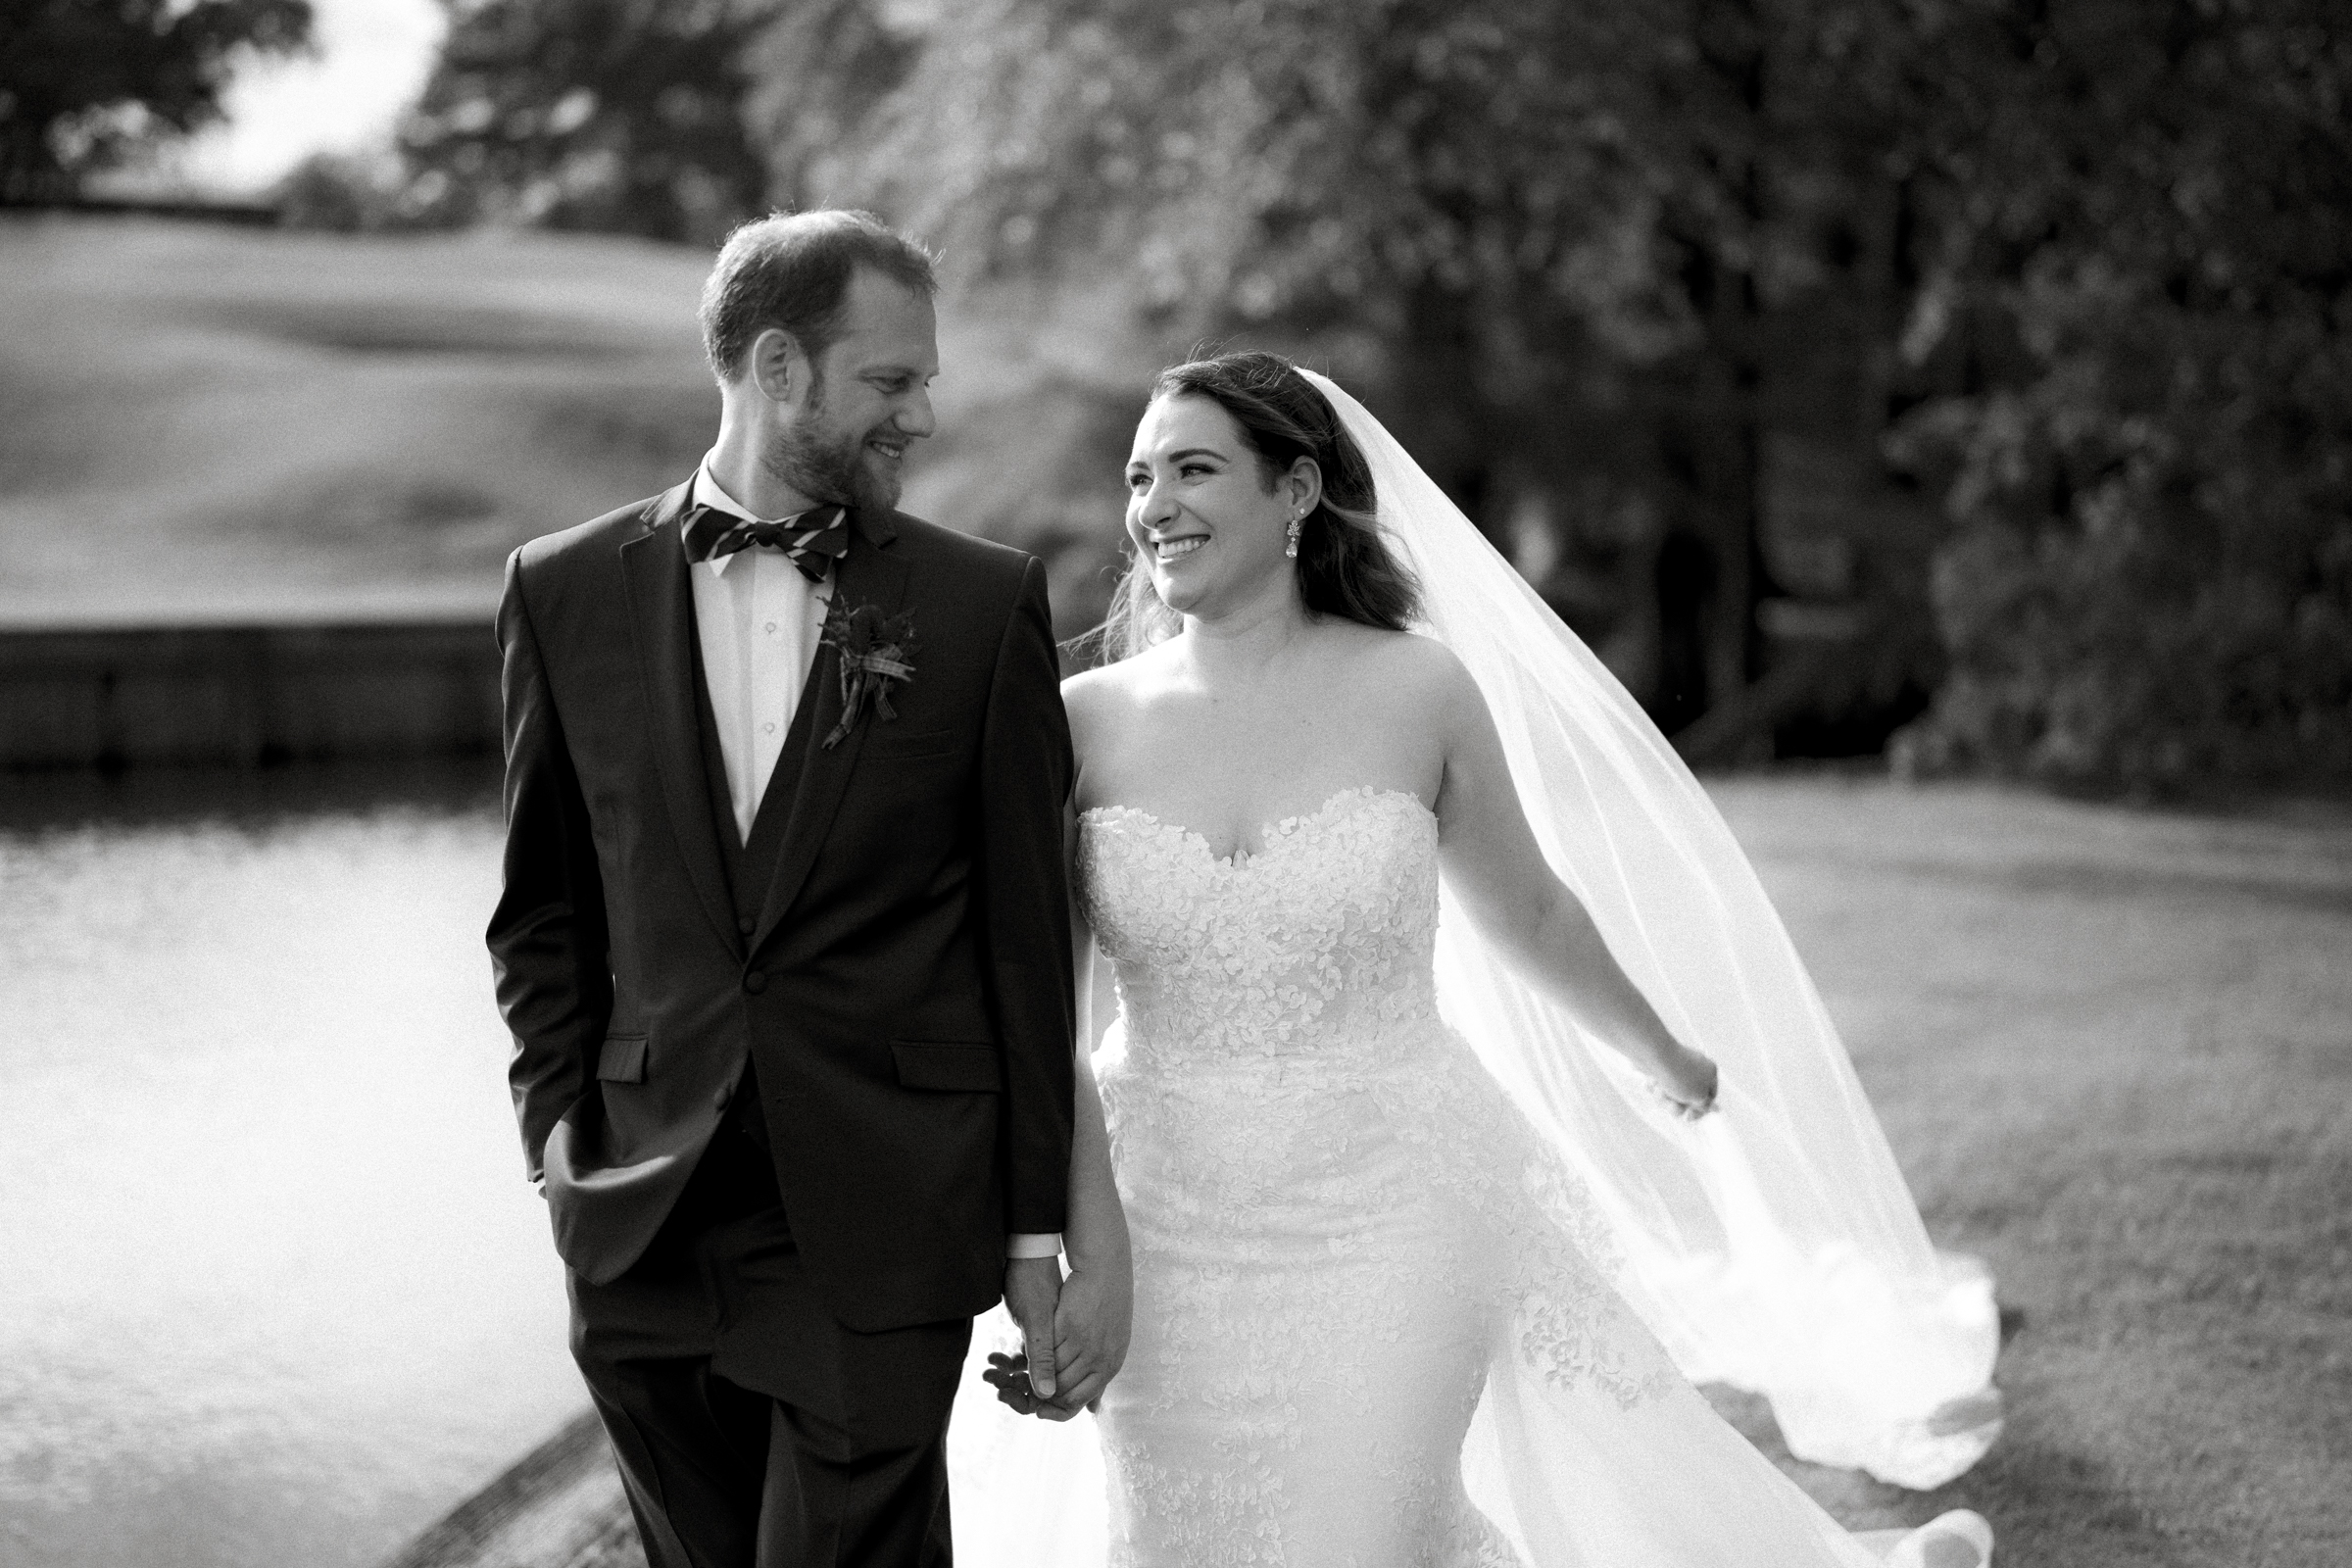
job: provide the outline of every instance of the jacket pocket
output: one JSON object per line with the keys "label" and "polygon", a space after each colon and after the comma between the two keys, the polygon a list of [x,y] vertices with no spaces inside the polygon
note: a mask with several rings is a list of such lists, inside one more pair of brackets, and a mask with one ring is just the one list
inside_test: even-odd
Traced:
{"label": "jacket pocket", "polygon": [[649,1038],[644,1035],[611,1035],[604,1040],[600,1053],[596,1076],[600,1081],[641,1083],[645,1081]]}
{"label": "jacket pocket", "polygon": [[1003,1091],[1003,1070],[1000,1051],[993,1044],[974,1042],[894,1042],[891,1047],[900,1085],[914,1089],[998,1093]]}

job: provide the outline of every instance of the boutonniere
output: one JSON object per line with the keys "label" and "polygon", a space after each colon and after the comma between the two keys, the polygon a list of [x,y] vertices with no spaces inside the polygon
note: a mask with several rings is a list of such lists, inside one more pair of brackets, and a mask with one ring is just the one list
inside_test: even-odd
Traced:
{"label": "boutonniere", "polygon": [[897,718],[888,694],[892,684],[912,679],[912,658],[917,649],[911,611],[886,617],[872,605],[846,606],[837,596],[829,607],[820,631],[820,641],[838,652],[843,715],[820,745],[830,751],[848,736],[867,706],[876,709],[885,722]]}

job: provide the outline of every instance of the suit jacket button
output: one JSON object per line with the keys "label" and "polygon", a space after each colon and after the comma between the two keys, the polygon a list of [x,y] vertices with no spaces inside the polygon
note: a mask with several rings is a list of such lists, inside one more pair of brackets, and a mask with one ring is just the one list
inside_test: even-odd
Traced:
{"label": "suit jacket button", "polygon": [[761,971],[752,970],[745,974],[742,984],[746,992],[755,995],[760,994],[766,988],[766,978]]}
{"label": "suit jacket button", "polygon": [[738,923],[739,932],[746,936],[752,935],[757,929],[757,920],[749,917],[740,917]]}

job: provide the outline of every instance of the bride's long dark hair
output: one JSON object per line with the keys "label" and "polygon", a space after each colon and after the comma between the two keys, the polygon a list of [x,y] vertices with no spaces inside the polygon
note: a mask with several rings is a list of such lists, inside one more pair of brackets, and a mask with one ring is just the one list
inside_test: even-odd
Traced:
{"label": "bride's long dark hair", "polygon": [[[1152,400],[1187,394],[1212,400],[1231,416],[1259,461],[1262,480],[1269,490],[1301,457],[1313,460],[1322,474],[1319,505],[1302,519],[1296,567],[1302,600],[1308,611],[1390,630],[1403,630],[1419,613],[1419,585],[1387,546],[1376,521],[1376,496],[1368,464],[1324,395],[1280,355],[1252,350],[1197,360],[1166,368],[1154,379]],[[1099,635],[1103,660],[1114,662],[1146,650],[1179,631],[1182,618],[1159,599],[1143,556],[1132,552]]]}

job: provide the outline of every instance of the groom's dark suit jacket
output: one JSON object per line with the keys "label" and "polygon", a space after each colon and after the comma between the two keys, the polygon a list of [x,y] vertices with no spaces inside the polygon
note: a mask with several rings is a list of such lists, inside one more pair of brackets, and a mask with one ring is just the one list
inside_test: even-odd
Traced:
{"label": "groom's dark suit jacket", "polygon": [[895,720],[871,711],[831,751],[819,744],[844,711],[836,649],[820,647],[770,791],[791,793],[763,893],[730,888],[728,867],[746,863],[707,768],[694,610],[679,529],[684,486],[523,547],[510,560],[500,614],[508,757],[505,889],[489,929],[501,1006],[515,1043],[510,1078],[531,1175],[544,1175],[560,1253],[589,1283],[614,1280],[646,1250],[720,1123],[739,1079],[757,1083],[778,1188],[808,1277],[841,1324],[864,1332],[972,1315],[998,1299],[1007,1233],[1062,1230],[1072,1115],[1072,1017],[1062,818],[1072,771],[1042,565],[1029,557],[896,513],[858,512],[835,584],[836,605],[913,614],[914,675],[889,691]]}

